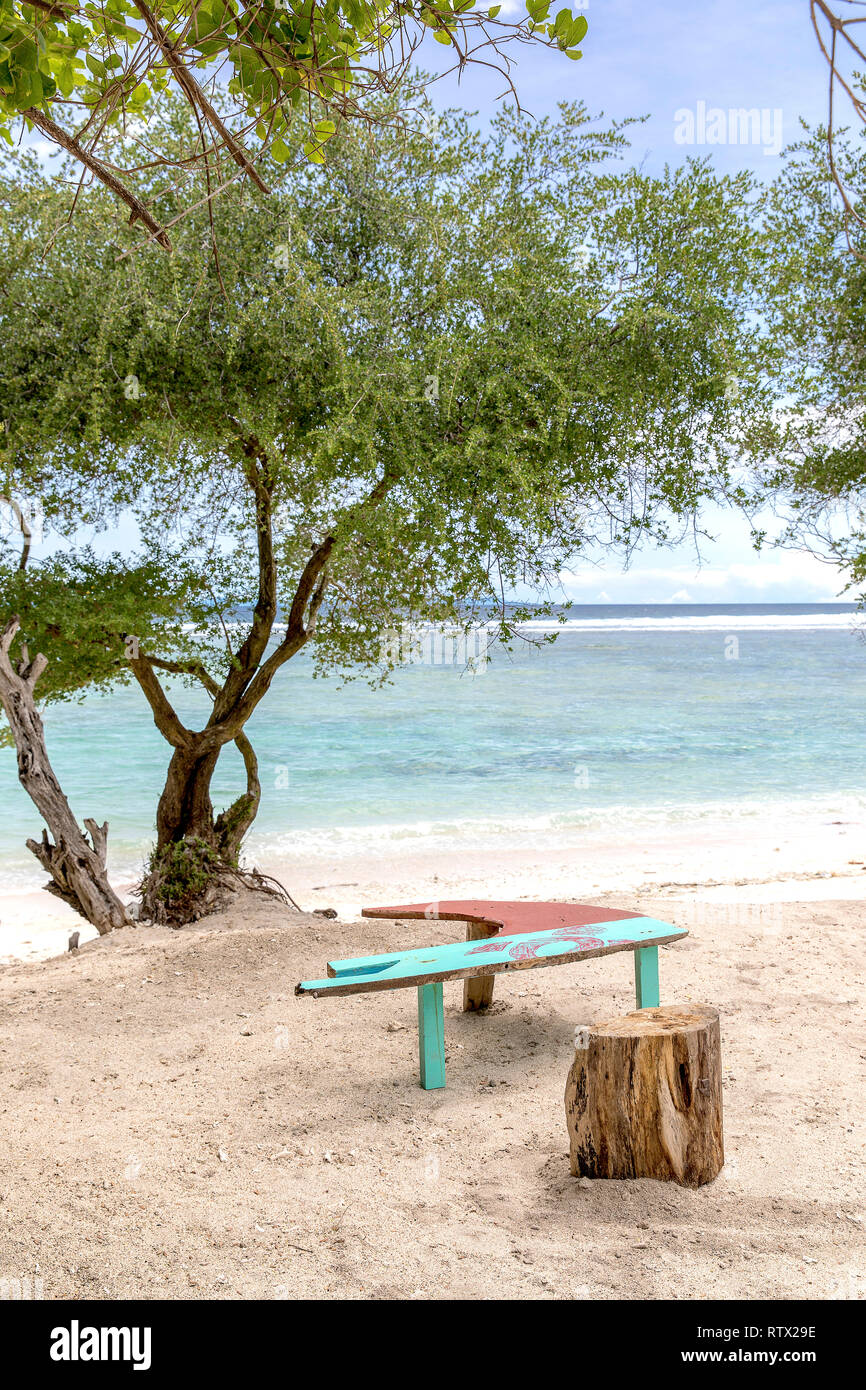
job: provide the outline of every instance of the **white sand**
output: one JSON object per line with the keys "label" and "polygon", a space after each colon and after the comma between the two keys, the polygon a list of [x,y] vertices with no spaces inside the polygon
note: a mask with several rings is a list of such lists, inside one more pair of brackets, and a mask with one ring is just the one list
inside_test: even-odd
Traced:
{"label": "white sand", "polygon": [[[51,961],[12,964],[0,972],[0,1276],[42,1278],[45,1298],[411,1298],[534,1299],[784,1298],[861,1299],[866,1295],[863,1198],[866,1173],[863,903],[828,899],[787,905],[699,902],[694,885],[682,897],[636,894],[629,904],[691,928],[688,939],[661,950],[662,1002],[703,1002],[721,1010],[727,1166],[715,1183],[695,1191],[657,1182],[578,1182],[570,1176],[563,1096],[575,1026],[633,1008],[631,958],[619,955],[497,979],[494,1007],[487,1015],[461,1013],[459,984],[445,985],[448,1088],[426,1093],[418,1086],[414,990],[326,1000],[294,997],[295,981],[320,975],[327,959],[445,940],[446,923],[338,920],[292,915],[254,899],[182,931],[141,928],[122,931]],[[524,876],[524,896],[544,896],[550,881]],[[498,872],[486,893],[501,891]]]}

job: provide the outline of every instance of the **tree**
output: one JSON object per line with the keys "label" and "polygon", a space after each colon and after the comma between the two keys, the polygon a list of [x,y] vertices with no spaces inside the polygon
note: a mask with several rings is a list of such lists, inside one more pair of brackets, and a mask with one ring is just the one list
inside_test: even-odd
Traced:
{"label": "tree", "polygon": [[[41,651],[32,660],[26,643],[21,643],[18,661],[14,665],[9,653],[20,626],[19,616],[15,613],[0,632],[0,704],[8,720],[8,736],[18,752],[19,779],[48,823],[40,842],[28,838],[27,845],[50,874],[49,889],[97,927],[101,935],[129,921],[125,907],[111,887],[106,868],[108,826],[86,818],[87,840],[74,816],[50,762],[46,748],[42,721],[36,706],[36,686],[49,661]],[[21,588],[33,538],[30,524],[20,504],[13,499],[5,499],[18,525],[22,541],[21,557],[15,575]]]}
{"label": "tree", "polygon": [[759,305],[765,325],[776,409],[758,414],[749,429],[749,444],[756,471],[752,501],[773,498],[786,521],[782,541],[807,548],[844,568],[862,600],[866,597],[866,433],[864,429],[864,395],[866,384],[866,225],[861,220],[866,204],[866,141],[836,141],[836,167],[850,192],[856,218],[846,226],[844,202],[835,185],[829,155],[826,129],[816,129],[786,152],[785,168],[769,190],[764,224],[766,268]]}
{"label": "tree", "polygon": [[[527,15],[514,23],[498,19],[501,5],[476,13],[474,0],[276,0],[242,4],[235,0],[0,0],[0,132],[11,145],[19,117],[80,163],[82,176],[101,180],[160,245],[170,250],[169,229],[132,187],[130,175],[140,167],[170,167],[182,174],[200,160],[207,171],[207,198],[238,177],[248,178],[262,194],[269,192],[260,166],[266,153],[282,164],[297,144],[284,138],[299,111],[306,119],[305,157],[320,164],[340,121],[370,121],[374,112],[395,116],[395,109],[370,103],[370,98],[400,89],[425,35],[454,51],[457,68],[481,64],[499,70],[513,93],[508,49],[516,43],[541,43],[579,59],[588,21],[565,7],[551,20],[549,0],[526,0]],[[185,146],[171,159],[151,141],[148,127],[168,87],[183,95],[193,116]],[[231,94],[231,107],[217,99],[220,92]],[[111,158],[101,154],[111,141]]]}
{"label": "tree", "polygon": [[[46,821],[41,840],[28,839],[26,844],[49,874],[48,889],[104,933],[129,923],[127,911],[110,884],[106,868],[108,824],[85,818],[88,841],[70,807],[48,756],[42,719],[36,704],[38,681],[44,680],[38,695],[50,702],[118,679],[117,663],[103,632],[102,641],[92,619],[94,596],[99,595],[100,617],[108,632],[116,632],[122,619],[124,591],[137,594],[136,613],[140,612],[142,594],[149,594],[155,610],[166,607],[158,572],[131,572],[126,568],[92,562],[85,553],[71,567],[62,558],[41,566],[34,582],[22,572],[2,574],[5,601],[16,606],[0,635],[0,704],[8,720],[8,732],[17,751],[19,780]],[[73,650],[77,661],[74,677],[63,659],[51,667],[52,629],[62,630],[65,657]],[[36,634],[39,647],[32,660],[27,642],[20,640],[17,660],[12,657],[12,647],[23,621],[24,631]],[[44,609],[52,614],[48,632],[42,632],[34,613]],[[84,605],[83,643],[76,640],[83,627],[75,622],[75,611]],[[52,679],[43,679],[49,669]]]}
{"label": "tree", "polygon": [[[125,658],[171,750],[144,910],[169,911],[183,886],[221,865],[233,866],[260,796],[250,747],[245,790],[229,809],[215,814],[209,787],[220,752],[238,739],[284,664],[310,646],[319,672],[388,672],[388,631],[418,619],[466,624],[498,612],[497,635],[510,641],[529,610],[512,614],[504,601],[521,585],[551,597],[561,569],[586,547],[677,535],[726,475],[725,450],[750,400],[756,334],[746,312],[755,238],[749,221],[750,176],[716,177],[702,161],[654,178],[616,165],[627,144],[622,129],[596,130],[580,106],[534,127],[504,111],[485,137],[456,115],[443,120],[435,143],[386,127],[376,142],[343,140],[327,170],[275,173],[275,194],[264,210],[233,189],[213,206],[220,255],[208,260],[209,217],[204,208],[184,219],[173,257],[129,255],[130,235],[100,192],[89,193],[42,263],[43,223],[55,226],[67,192],[44,178],[20,210],[20,184],[5,188],[8,272],[0,311],[10,350],[0,366],[0,412],[8,419],[7,466],[42,478],[52,516],[77,487],[110,510],[121,497],[134,512],[143,538],[139,566],[155,555],[168,588],[211,596],[210,621],[143,637],[153,600],[125,627],[141,640]],[[187,727],[163,678],[168,672],[204,683],[213,705],[203,729]],[[185,140],[189,117],[176,110],[163,140]],[[177,194],[144,185],[168,215]]]}

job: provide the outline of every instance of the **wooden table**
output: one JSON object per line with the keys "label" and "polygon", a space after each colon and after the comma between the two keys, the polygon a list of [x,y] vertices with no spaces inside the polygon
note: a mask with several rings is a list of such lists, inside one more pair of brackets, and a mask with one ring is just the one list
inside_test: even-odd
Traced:
{"label": "wooden table", "polygon": [[[511,971],[566,964],[623,951],[633,951],[636,1004],[638,1008],[659,1006],[658,947],[688,935],[685,929],[637,914],[573,904],[476,902],[418,904],[364,910],[364,916],[465,920],[477,931],[484,930],[483,939],[471,934],[467,941],[328,962],[326,979],[299,982],[294,993],[318,998],[414,987],[418,990],[419,1061],[421,1086],[430,1089],[445,1087],[443,983],[450,980],[487,981],[492,995],[492,976]],[[534,909],[548,921],[556,915],[557,924],[535,929]],[[464,997],[464,1008],[485,1007]]]}

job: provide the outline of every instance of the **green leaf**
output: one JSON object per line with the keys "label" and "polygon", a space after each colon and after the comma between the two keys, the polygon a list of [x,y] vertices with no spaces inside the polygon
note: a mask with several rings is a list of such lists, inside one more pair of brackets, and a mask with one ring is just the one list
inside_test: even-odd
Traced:
{"label": "green leaf", "polygon": [[29,39],[25,38],[17,41],[14,45],[14,54],[15,64],[18,69],[25,71],[36,71],[38,59],[38,52],[36,43]]}
{"label": "green leaf", "polygon": [[38,71],[26,72],[16,71],[14,75],[15,86],[14,90],[17,103],[24,108],[38,105],[42,100],[43,95],[42,78]]}
{"label": "green leaf", "polygon": [[69,97],[74,89],[75,83],[75,74],[71,62],[67,61],[58,65],[55,71],[56,77],[61,94],[65,97]]}
{"label": "green leaf", "polygon": [[127,101],[128,107],[134,111],[138,111],[142,109],[150,97],[150,89],[146,83],[140,82],[135,88]]}

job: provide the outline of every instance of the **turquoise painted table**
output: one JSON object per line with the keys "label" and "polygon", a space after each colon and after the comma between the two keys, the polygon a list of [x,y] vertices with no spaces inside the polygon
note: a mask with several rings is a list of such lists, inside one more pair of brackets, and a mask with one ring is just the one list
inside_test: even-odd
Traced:
{"label": "turquoise painted table", "polygon": [[411,987],[417,987],[418,1007],[420,1081],[425,1090],[445,1087],[443,982],[569,963],[623,951],[633,951],[636,1007],[659,1007],[658,946],[680,940],[688,931],[654,919],[631,914],[612,920],[609,909],[603,921],[586,922],[587,909],[575,908],[578,923],[536,931],[521,930],[515,933],[424,948],[328,962],[328,978],[300,982],[295,990],[296,995],[338,996]]}

